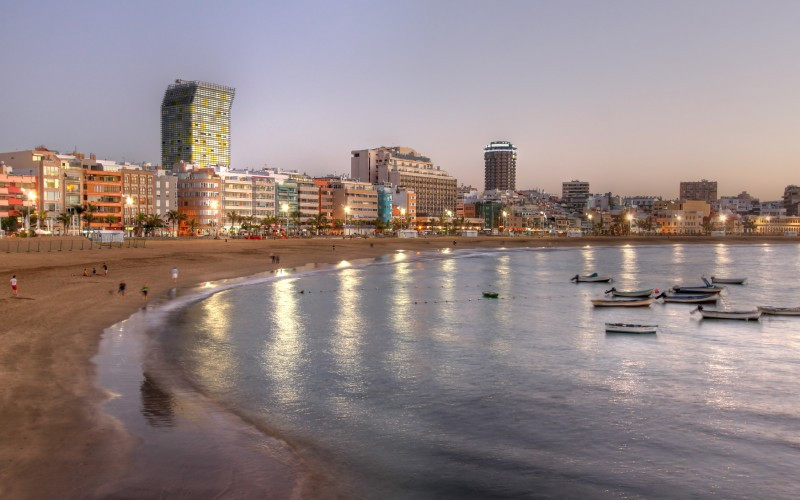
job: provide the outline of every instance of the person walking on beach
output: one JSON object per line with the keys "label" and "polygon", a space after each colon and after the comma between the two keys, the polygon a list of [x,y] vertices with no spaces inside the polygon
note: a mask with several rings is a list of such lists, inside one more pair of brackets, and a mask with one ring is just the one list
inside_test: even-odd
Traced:
{"label": "person walking on beach", "polygon": [[118,294],[122,297],[124,298],[126,289],[126,283],[123,281],[122,280],[119,284],[118,290]]}
{"label": "person walking on beach", "polygon": [[12,293],[15,297],[18,296],[18,288],[16,275],[14,274],[10,280],[11,287],[12,291]]}
{"label": "person walking on beach", "polygon": [[271,260],[272,261],[270,262],[275,263],[275,255],[276,254],[272,253],[270,254]]}
{"label": "person walking on beach", "polygon": [[89,277],[88,269],[86,268],[84,268],[83,272],[83,276],[85,277]]}
{"label": "person walking on beach", "polygon": [[102,267],[103,267],[104,276],[107,276],[108,274],[108,267],[106,263],[104,262]]}
{"label": "person walking on beach", "polygon": [[173,282],[173,283],[177,283],[178,275],[178,269],[177,267],[173,267],[171,271],[171,275]]}
{"label": "person walking on beach", "polygon": [[149,289],[145,284],[143,287],[142,285],[141,292],[143,301],[146,301],[148,295]]}
{"label": "person walking on beach", "polygon": [[92,271],[92,275],[94,278],[97,274],[96,267],[93,266]]}

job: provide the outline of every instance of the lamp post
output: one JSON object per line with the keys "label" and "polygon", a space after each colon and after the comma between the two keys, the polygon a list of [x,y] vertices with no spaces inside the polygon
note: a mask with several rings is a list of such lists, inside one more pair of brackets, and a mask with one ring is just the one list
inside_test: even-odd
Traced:
{"label": "lamp post", "polygon": [[502,211],[503,221],[503,225],[504,233],[508,232],[507,223],[507,217],[508,213],[504,210]]}
{"label": "lamp post", "polygon": [[453,214],[451,210],[445,210],[445,213],[449,220],[446,224],[445,229],[445,233],[449,235],[449,228],[452,223],[452,220]]}
{"label": "lamp post", "polygon": [[288,238],[289,226],[289,219],[288,215],[289,207],[288,203],[283,203],[281,206],[281,210],[284,214],[284,216],[286,219],[286,235]]}
{"label": "lamp post", "polygon": [[344,227],[344,234],[346,235],[347,222],[348,216],[350,212],[351,208],[349,206],[345,206],[344,209],[345,214]]}
{"label": "lamp post", "polygon": [[401,229],[405,229],[405,222],[406,210],[405,208],[401,208],[400,210],[401,216]]}
{"label": "lamp post", "polygon": [[590,213],[586,215],[589,222],[589,228],[592,233],[593,233],[593,214]]}
{"label": "lamp post", "polygon": [[632,230],[632,223],[634,219],[634,218],[633,214],[629,213],[626,216],[629,226],[629,234]]}
{"label": "lamp post", "polygon": [[219,224],[219,210],[218,212],[219,202],[216,200],[211,200],[210,206],[213,211],[213,220],[211,221],[211,225],[213,229],[214,233],[215,240],[218,236],[217,229],[216,229]]}

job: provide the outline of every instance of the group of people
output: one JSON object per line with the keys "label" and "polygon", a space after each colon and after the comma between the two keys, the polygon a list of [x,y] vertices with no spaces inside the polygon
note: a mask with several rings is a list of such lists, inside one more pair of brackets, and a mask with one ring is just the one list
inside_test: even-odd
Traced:
{"label": "group of people", "polygon": [[[118,291],[118,295],[124,298],[127,287],[127,285],[124,280],[119,283]],[[143,285],[140,290],[142,300],[146,301],[148,297],[149,292],[149,288],[147,285]],[[173,267],[170,274],[172,279],[173,283],[176,284],[178,279],[178,267]]]}
{"label": "group of people", "polygon": [[[83,277],[88,277],[92,276],[93,277],[98,275],[98,272],[96,266],[92,266],[91,274],[89,273],[88,268],[84,268],[83,273]],[[102,266],[103,276],[107,276],[109,271],[109,269],[106,263],[104,262]]]}

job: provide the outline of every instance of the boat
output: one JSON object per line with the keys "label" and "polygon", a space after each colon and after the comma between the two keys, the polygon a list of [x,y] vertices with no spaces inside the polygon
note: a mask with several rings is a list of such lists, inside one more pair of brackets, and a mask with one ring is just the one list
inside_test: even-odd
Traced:
{"label": "boat", "polygon": [[654,291],[654,289],[644,289],[640,290],[620,291],[613,287],[605,292],[607,294],[612,294],[612,296],[621,297],[636,297],[643,298],[650,297]]}
{"label": "boat", "polygon": [[613,278],[605,276],[599,276],[596,272],[589,275],[580,275],[576,274],[571,280],[577,282],[575,283],[582,282],[611,282]]}
{"label": "boat", "polygon": [[668,303],[716,303],[719,299],[719,295],[710,293],[702,294],[675,294],[669,295],[665,292],[663,292],[655,297],[657,299],[663,299],[663,302]]}
{"label": "boat", "polygon": [[498,292],[486,291],[483,292],[482,293],[483,297],[488,298],[496,298],[500,297]]}
{"label": "boat", "polygon": [[699,311],[703,319],[721,319],[744,320],[758,320],[762,313],[759,309],[749,310],[705,310],[701,304],[696,309],[692,311],[692,314]]}
{"label": "boat", "polygon": [[796,316],[800,316],[800,307],[778,307],[762,306],[758,306],[758,310],[765,315],[775,315]]}
{"label": "boat", "polygon": [[712,285],[711,286],[702,285],[698,286],[673,286],[671,289],[672,292],[676,294],[717,294],[721,293],[724,288]]}
{"label": "boat", "polygon": [[732,284],[741,285],[745,284],[747,278],[722,278],[711,276],[711,284]]}
{"label": "boat", "polygon": [[591,301],[594,307],[642,307],[649,306],[653,303],[653,298],[613,298],[609,299],[592,299]]}
{"label": "boat", "polygon": [[657,330],[658,325],[650,324],[637,324],[615,323],[605,323],[605,329],[606,333],[620,333],[643,334],[655,334]]}

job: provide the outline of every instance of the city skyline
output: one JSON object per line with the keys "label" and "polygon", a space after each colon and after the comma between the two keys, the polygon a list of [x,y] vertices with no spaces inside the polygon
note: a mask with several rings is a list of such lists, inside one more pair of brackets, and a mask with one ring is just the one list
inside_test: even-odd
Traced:
{"label": "city skyline", "polygon": [[[384,146],[408,146],[424,152],[464,184],[483,185],[483,146],[501,136],[518,146],[517,189],[540,188],[556,194],[563,180],[588,180],[594,192],[677,197],[679,182],[704,178],[719,181],[719,195],[734,195],[744,190],[762,199],[778,199],[786,185],[799,183],[793,176],[800,149],[796,142],[800,104],[795,97],[800,71],[793,63],[800,51],[800,36],[794,28],[800,4],[772,1],[767,8],[753,2],[641,4],[631,2],[543,4],[506,2],[501,9],[483,2],[425,4],[416,2],[389,5],[366,2],[331,5],[309,2],[253,8],[235,4],[224,12],[199,9],[185,13],[194,26],[212,23],[224,33],[202,53],[185,53],[200,35],[179,37],[166,24],[186,6],[172,3],[156,16],[154,8],[90,4],[45,3],[8,5],[8,26],[0,35],[4,60],[15,70],[6,76],[0,136],[0,150],[25,150],[41,143],[53,149],[93,151],[100,157],[160,163],[159,108],[165,85],[177,79],[210,81],[237,88],[237,101],[231,112],[232,166],[242,168],[268,165],[318,175],[349,172],[349,151]],[[71,23],[101,26],[115,35],[99,43],[96,37],[63,37],[58,34]],[[500,16],[508,29],[485,31],[482,22]],[[385,18],[397,36],[382,36],[383,25],[372,20]],[[25,36],[33,17],[41,26],[38,37]],[[85,70],[81,78],[68,77],[76,69]]]}

